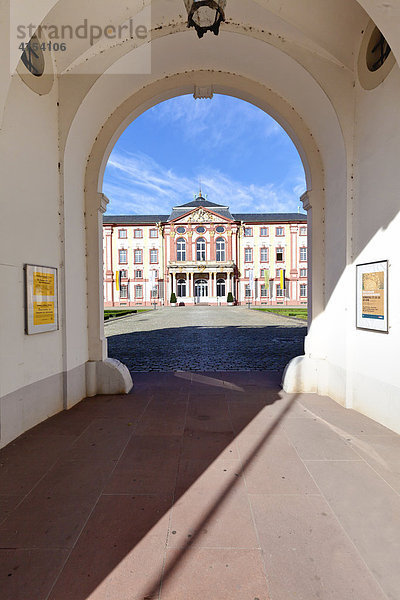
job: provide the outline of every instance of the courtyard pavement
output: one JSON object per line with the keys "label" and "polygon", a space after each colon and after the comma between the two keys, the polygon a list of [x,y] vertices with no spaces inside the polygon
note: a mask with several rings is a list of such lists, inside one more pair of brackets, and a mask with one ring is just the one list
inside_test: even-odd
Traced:
{"label": "courtyard pavement", "polygon": [[345,410],[330,399],[311,394],[287,395],[279,389],[277,372],[229,372],[136,373],[134,390],[128,395],[87,399],[69,411],[58,414],[25,434],[0,452],[0,598],[4,600],[396,600],[400,599],[400,436],[355,412]]}
{"label": "courtyard pavement", "polygon": [[238,371],[275,370],[281,372],[287,363],[294,357],[304,353],[304,338],[306,334],[306,324],[298,320],[281,317],[273,314],[241,307],[218,307],[196,306],[194,307],[168,307],[143,313],[105,324],[105,331],[108,341],[109,356],[120,360],[132,371],[159,371],[164,372],[180,370],[189,371]]}

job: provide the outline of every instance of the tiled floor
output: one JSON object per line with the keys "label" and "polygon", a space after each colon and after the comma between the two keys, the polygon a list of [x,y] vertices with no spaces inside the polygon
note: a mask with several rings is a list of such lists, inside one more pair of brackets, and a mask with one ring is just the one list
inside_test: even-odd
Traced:
{"label": "tiled floor", "polygon": [[400,596],[400,436],[356,413],[345,410],[327,398],[304,394],[290,396],[280,391],[274,374],[268,372],[240,373],[210,373],[136,374],[134,391],[128,396],[92,398],[36,427],[0,452],[0,596],[2,600],[295,600],[398,600]]}

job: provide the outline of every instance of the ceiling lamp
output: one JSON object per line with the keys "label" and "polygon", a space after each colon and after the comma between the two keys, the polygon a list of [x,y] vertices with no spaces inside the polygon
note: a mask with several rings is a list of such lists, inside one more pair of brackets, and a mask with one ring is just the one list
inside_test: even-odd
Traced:
{"label": "ceiling lamp", "polygon": [[225,20],[225,8],[228,0],[184,0],[185,5],[188,13],[188,27],[194,27],[200,39],[208,31],[213,31],[215,35],[218,35],[221,22]]}

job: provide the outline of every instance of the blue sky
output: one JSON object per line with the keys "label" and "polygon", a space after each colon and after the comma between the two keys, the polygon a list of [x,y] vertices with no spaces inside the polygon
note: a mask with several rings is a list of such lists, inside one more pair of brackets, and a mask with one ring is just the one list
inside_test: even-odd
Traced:
{"label": "blue sky", "polygon": [[299,197],[305,190],[304,170],[296,149],[284,130],[268,115],[252,105],[232,97],[216,95],[212,100],[196,100],[191,96],[182,96],[163,102],[142,114],[121,135],[110,156],[105,174],[103,190],[110,201],[106,214],[168,214],[173,206],[190,202],[198,193],[200,179],[203,193],[211,202],[228,204],[233,212],[298,212]]}

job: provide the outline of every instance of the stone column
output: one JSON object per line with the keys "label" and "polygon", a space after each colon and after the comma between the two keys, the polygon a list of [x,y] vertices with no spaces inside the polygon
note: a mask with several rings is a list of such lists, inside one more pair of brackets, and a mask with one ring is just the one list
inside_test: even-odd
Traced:
{"label": "stone column", "polygon": [[312,251],[312,208],[310,200],[310,192],[305,192],[300,199],[303,205],[304,210],[307,212],[307,256],[308,260],[307,265],[308,265],[307,272],[308,279],[307,280],[307,296],[308,318],[308,328],[310,328],[312,321],[312,308],[313,304],[312,291],[313,262]]}
{"label": "stone column", "polygon": [[105,299],[108,303],[110,300],[113,306],[114,304],[114,287],[113,282],[114,278],[113,267],[113,251],[112,246],[113,226],[107,226],[104,228],[105,242],[106,240],[105,255],[105,291],[106,289]]}

